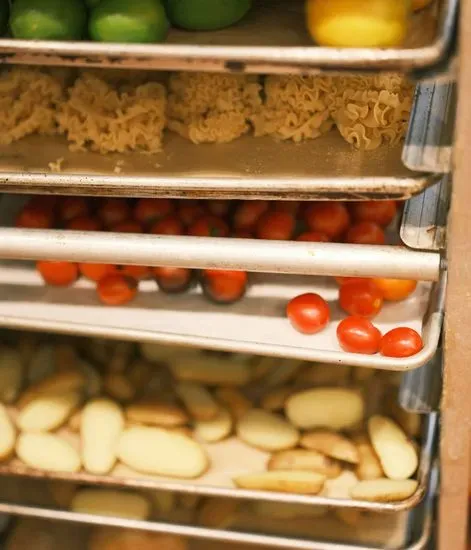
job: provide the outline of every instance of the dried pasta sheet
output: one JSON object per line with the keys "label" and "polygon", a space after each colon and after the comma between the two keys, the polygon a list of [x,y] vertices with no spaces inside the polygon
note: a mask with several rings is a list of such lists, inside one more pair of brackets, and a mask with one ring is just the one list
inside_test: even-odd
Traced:
{"label": "dried pasta sheet", "polygon": [[372,150],[377,148],[384,143],[395,144],[405,137],[412,104],[413,92],[413,85],[403,77],[395,74],[388,75],[335,77],[332,86],[332,92],[335,96],[331,107],[332,115],[338,129],[345,140],[360,149]]}
{"label": "dried pasta sheet", "polygon": [[250,118],[261,109],[261,87],[257,76],[247,75],[215,74],[207,73],[177,73],[170,76],[169,86],[168,109],[168,128],[197,144],[204,143],[227,143],[251,131]]}
{"label": "dried pasta sheet", "polygon": [[332,78],[324,77],[289,75],[283,76],[267,76],[264,82],[265,99],[262,109],[251,118],[254,129],[255,136],[270,135],[282,140],[290,140],[297,142],[316,138],[329,131],[333,125],[328,105],[333,101],[332,92]]}
{"label": "dried pasta sheet", "polygon": [[26,136],[36,133],[51,135],[57,132],[57,127],[55,119],[55,108],[62,100],[64,96],[65,81],[61,73],[49,72],[36,69],[15,67],[0,73],[0,145],[7,145]]}
{"label": "dried pasta sheet", "polygon": [[57,111],[57,119],[60,132],[66,134],[69,141],[71,150],[91,150],[104,154],[114,152],[121,153],[135,151],[154,153],[161,151],[162,147],[163,133],[166,123],[166,88],[159,82],[148,82],[144,84],[138,81],[124,79],[119,83],[114,79],[99,76],[96,72],[84,72],[77,79],[74,84],[68,91],[68,98]]}

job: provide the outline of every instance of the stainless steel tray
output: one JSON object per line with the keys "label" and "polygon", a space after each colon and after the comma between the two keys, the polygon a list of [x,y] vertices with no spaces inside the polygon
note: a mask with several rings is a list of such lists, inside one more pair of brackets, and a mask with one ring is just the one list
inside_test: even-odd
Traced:
{"label": "stainless steel tray", "polygon": [[[334,130],[315,140],[298,144],[277,141],[269,137],[258,138],[246,136],[228,144],[196,145],[171,132],[166,134],[164,152],[152,156],[138,153],[101,155],[97,153],[70,152],[66,140],[62,137],[31,136],[8,146],[0,146],[0,191],[16,193],[45,193],[132,197],[149,196],[190,198],[320,199],[349,200],[372,199],[406,199],[422,191],[437,180],[435,175],[413,172],[405,168],[401,160],[402,144],[392,147],[384,146],[374,151],[356,151]],[[49,164],[63,158],[60,173],[50,171]],[[119,175],[114,171],[119,164]]]}
{"label": "stainless steel tray", "polygon": [[[202,527],[193,520],[165,522],[160,520],[152,521],[142,521],[105,516],[99,516],[68,511],[54,507],[35,504],[23,504],[1,497],[0,512],[43,520],[44,524],[34,522],[36,526],[47,531],[54,543],[55,548],[65,546],[70,537],[75,543],[73,548],[83,550],[84,546],[76,543],[81,539],[83,545],[92,526],[108,526],[171,534],[190,538],[189,545],[190,550],[207,550],[219,548],[216,543],[237,544],[237,546],[227,546],[232,550],[248,550],[244,545],[255,545],[264,548],[289,548],[299,550],[398,550],[425,550],[431,537],[433,521],[433,493],[430,487],[428,497],[423,504],[409,513],[367,517],[356,527],[350,527],[329,517],[300,521],[296,518],[289,521],[269,520],[255,514],[243,513],[234,518],[227,529]],[[67,528],[56,522],[69,522]]]}
{"label": "stainless steel tray", "polygon": [[[424,417],[419,467],[417,474],[418,486],[416,492],[409,498],[401,501],[386,503],[372,502],[341,498],[249,490],[235,488],[232,482],[234,476],[256,471],[263,471],[268,457],[267,453],[248,447],[235,438],[231,438],[223,442],[205,446],[211,462],[211,469],[197,480],[178,480],[139,474],[119,463],[108,476],[99,476],[81,472],[73,473],[47,472],[26,467],[18,459],[13,459],[8,463],[0,464],[0,476],[12,476],[22,483],[27,479],[34,480],[61,481],[105,487],[114,487],[172,491],[194,495],[198,495],[283,504],[297,504],[326,507],[330,509],[346,509],[382,513],[397,513],[415,508],[423,499],[429,484],[438,423],[438,416],[433,413]],[[64,430],[59,433],[73,445],[78,445],[78,438]],[[5,477],[2,477],[0,487],[6,482]]]}
{"label": "stainless steel tray", "polygon": [[166,43],[161,45],[145,45],[111,44],[87,42],[36,41],[0,39],[0,62],[16,64],[59,65],[170,70],[191,70],[269,73],[317,73],[323,71],[363,70],[412,71],[436,66],[447,57],[452,43],[458,0],[442,0],[438,7],[438,22],[434,15],[434,9],[428,9],[415,15],[405,48],[399,49],[344,49],[316,47],[308,35],[305,27],[303,0],[256,0],[253,11],[241,23],[227,30],[207,33],[194,33],[172,30]]}

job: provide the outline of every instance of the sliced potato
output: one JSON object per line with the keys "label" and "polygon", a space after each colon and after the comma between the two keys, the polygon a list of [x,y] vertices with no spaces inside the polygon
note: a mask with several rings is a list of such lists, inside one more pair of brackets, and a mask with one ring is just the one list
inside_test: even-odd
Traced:
{"label": "sliced potato", "polygon": [[135,346],[133,342],[121,341],[114,343],[112,350],[112,354],[107,363],[106,368],[108,372],[117,373],[124,373],[127,367],[130,363],[135,353]]}
{"label": "sliced potato", "polygon": [[170,369],[173,375],[177,380],[219,386],[242,386],[246,384],[250,381],[251,375],[249,364],[237,362],[224,365],[220,359],[209,357],[189,357],[184,355],[170,365]]}
{"label": "sliced potato", "polygon": [[219,414],[220,408],[208,390],[203,386],[195,383],[181,382],[175,386],[176,393],[195,420],[210,420],[214,418]]}
{"label": "sliced potato", "polygon": [[82,409],[80,409],[71,415],[67,423],[67,427],[73,432],[75,433],[80,432],[81,424]]}
{"label": "sliced potato", "polygon": [[261,402],[261,407],[266,410],[271,411],[279,411],[284,409],[285,404],[287,400],[295,391],[292,387],[288,386],[277,388],[270,391],[262,397]]}
{"label": "sliced potato", "polygon": [[190,479],[199,477],[209,468],[209,460],[203,448],[195,441],[187,436],[176,433],[169,432],[159,428],[149,427],[132,427],[124,431],[120,439],[118,449],[118,457],[127,466],[141,473]]}
{"label": "sliced potato", "polygon": [[167,515],[175,509],[177,497],[175,493],[169,491],[159,490],[153,490],[148,492],[148,495],[158,512],[162,515]]}
{"label": "sliced potato", "polygon": [[138,423],[163,427],[170,427],[183,426],[188,423],[189,417],[183,409],[177,405],[167,403],[155,400],[149,400],[139,403],[128,405],[125,410],[126,417],[128,421]]}
{"label": "sliced potato", "polygon": [[229,411],[234,419],[235,420],[239,419],[252,408],[252,402],[248,399],[245,396],[238,388],[230,387],[220,387],[215,390],[215,396]]}
{"label": "sliced potato", "polygon": [[386,478],[379,478],[381,479],[360,481],[350,491],[350,498],[375,502],[394,502],[404,500],[412,496],[416,492],[418,485],[418,481],[409,479],[403,480],[394,480]]}
{"label": "sliced potato", "polygon": [[116,403],[108,399],[103,398],[90,401],[83,409],[81,415],[81,430],[82,453],[84,466],[87,471],[94,474],[101,475],[109,473],[116,461],[117,457],[117,448],[120,437],[124,429],[124,416],[121,407]]}
{"label": "sliced potato", "polygon": [[365,405],[361,393],[355,390],[340,388],[315,388],[297,393],[288,398],[285,408],[285,412],[289,420],[295,425],[302,429],[327,428],[334,430],[342,430],[355,427],[364,418]]}
{"label": "sliced potato", "polygon": [[110,397],[120,402],[130,402],[136,395],[136,389],[124,373],[110,372],[103,378],[103,389]]}
{"label": "sliced potato", "polygon": [[237,434],[240,439],[249,445],[268,451],[275,451],[293,448],[297,445],[300,436],[299,431],[282,417],[261,409],[252,409],[242,417],[237,425]]}
{"label": "sliced potato", "polygon": [[68,442],[53,434],[47,433],[23,433],[19,435],[16,444],[16,453],[19,459],[26,465],[32,468],[48,471],[73,473],[79,471],[81,467],[81,462],[79,454]]}
{"label": "sliced potato", "polygon": [[145,520],[150,517],[151,507],[149,500],[140,494],[100,488],[98,489],[82,489],[77,492],[71,502],[70,508],[73,512],[91,514],[101,516],[107,516],[139,520]]}
{"label": "sliced potato", "polygon": [[79,392],[85,389],[87,381],[86,376],[81,372],[77,370],[70,370],[53,374],[30,386],[27,389],[20,397],[18,404],[20,408],[25,406],[39,395],[44,395],[61,394],[66,392],[75,391]]}
{"label": "sliced potato", "polygon": [[417,469],[418,465],[418,454],[415,447],[408,439],[405,433],[395,422],[388,418],[380,415],[375,415],[370,418],[368,422],[368,431],[372,445],[378,456],[384,471],[387,477],[393,480],[403,480],[407,479],[413,475]]}
{"label": "sliced potato", "polygon": [[78,406],[82,398],[80,393],[76,391],[71,391],[55,395],[40,395],[34,399],[20,410],[16,422],[19,429],[24,432],[47,432],[56,430],[66,422]]}
{"label": "sliced potato", "polygon": [[317,430],[303,434],[301,438],[300,445],[305,448],[317,451],[329,457],[353,464],[359,463],[359,456],[358,451],[354,443],[344,436],[333,431],[325,430]]}
{"label": "sliced potato", "polygon": [[372,445],[368,442],[357,443],[357,448],[359,456],[359,462],[355,470],[357,477],[361,480],[372,480],[384,477],[384,472],[379,459]]}
{"label": "sliced potato", "polygon": [[27,382],[30,384],[35,384],[54,373],[54,361],[53,357],[54,349],[52,345],[48,344],[41,344],[35,351],[28,365],[27,372]]}
{"label": "sliced potato", "polygon": [[326,364],[306,363],[296,377],[296,384],[312,386],[341,385],[347,383],[351,370],[351,366]]}
{"label": "sliced potato", "polygon": [[227,438],[231,434],[233,426],[233,421],[229,412],[221,407],[216,417],[210,420],[201,421],[196,421],[194,427],[195,427],[194,436],[208,443],[214,443]]}
{"label": "sliced potato", "polygon": [[218,499],[210,498],[205,501],[198,513],[198,523],[205,527],[221,529],[226,529],[231,526],[231,525],[236,518],[241,503],[236,499],[228,498],[222,498]]}
{"label": "sliced potato", "polygon": [[129,366],[127,370],[127,374],[128,378],[135,389],[139,394],[146,389],[151,381],[154,375],[154,368],[152,364],[148,362],[141,359],[137,359],[132,362]]}
{"label": "sliced potato", "polygon": [[350,490],[358,483],[358,479],[352,471],[344,470],[339,476],[333,479],[327,479],[323,488],[322,495],[328,498],[345,499],[349,499]]}
{"label": "sliced potato", "polygon": [[304,494],[317,494],[322,490],[326,478],[322,475],[314,472],[300,471],[270,471],[258,473],[242,475],[237,477],[233,480],[236,486],[243,489],[272,491],[289,493]]}
{"label": "sliced potato", "polygon": [[336,461],[314,450],[294,449],[282,451],[273,454],[268,463],[267,470],[284,470],[311,471],[319,473],[329,478],[336,478],[341,474],[342,470],[341,465]]}
{"label": "sliced potato", "polygon": [[13,423],[8,414],[6,407],[2,404],[0,404],[0,461],[6,460],[10,458],[13,453],[15,447],[16,437],[16,431]]}
{"label": "sliced potato", "polygon": [[6,347],[2,347],[0,350],[0,401],[9,404],[15,402],[20,392],[23,382],[23,365],[20,353],[14,349]]}
{"label": "sliced potato", "polygon": [[53,349],[53,359],[54,363],[55,371],[58,372],[76,369],[78,366],[78,356],[75,347],[70,344],[66,342],[62,342],[55,345]]}

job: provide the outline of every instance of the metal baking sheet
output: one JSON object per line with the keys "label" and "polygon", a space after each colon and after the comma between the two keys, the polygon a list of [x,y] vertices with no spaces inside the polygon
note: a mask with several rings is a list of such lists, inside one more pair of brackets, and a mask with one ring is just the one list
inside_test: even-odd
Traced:
{"label": "metal baking sheet", "polygon": [[[265,471],[270,454],[246,445],[235,436],[215,444],[204,444],[212,467],[197,480],[178,480],[140,474],[120,463],[115,466],[109,475],[101,476],[81,472],[75,473],[48,472],[27,467],[19,459],[14,458],[7,462],[0,464],[0,476],[12,476],[40,480],[73,482],[80,484],[174,491],[180,493],[279,503],[304,504],[315,506],[326,506],[332,509],[346,508],[372,512],[390,513],[409,510],[415,507],[423,500],[429,482],[438,423],[438,417],[433,414],[424,418],[420,454],[420,460],[417,474],[418,488],[412,496],[401,501],[386,503],[370,502],[350,499],[346,497],[334,498],[325,492],[315,496],[275,492],[248,490],[236,488],[232,481],[232,477],[258,471]],[[79,437],[66,428],[58,430],[59,435],[77,448],[81,447]],[[328,480],[325,491],[334,491],[335,480]],[[10,413],[14,416],[15,412],[12,408]]]}
{"label": "metal baking sheet", "polygon": [[451,175],[443,175],[440,182],[430,187],[422,193],[414,197],[405,203],[400,232],[401,239],[406,246],[416,250],[442,251],[446,248],[447,220],[451,196]]}
{"label": "metal baking sheet", "polygon": [[[17,484],[14,480],[7,480],[6,487],[0,490],[0,512],[23,516],[19,521],[25,523],[20,527],[30,532],[47,533],[47,541],[42,538],[45,550],[55,550],[60,547],[69,547],[72,539],[74,550],[85,550],[85,545],[93,526],[108,526],[171,534],[188,537],[190,550],[216,550],[224,542],[229,550],[245,550],[254,545],[264,548],[289,548],[297,550],[382,550],[425,550],[431,537],[433,517],[432,494],[431,490],[422,505],[408,513],[403,512],[391,515],[368,514],[362,517],[356,526],[348,526],[330,514],[316,519],[295,517],[286,522],[261,516],[250,504],[235,515],[224,529],[201,527],[190,512],[179,514],[179,519],[172,518],[171,522],[163,522],[161,518],[143,521],[78,513],[56,508],[50,501],[46,504],[47,487],[29,482]],[[30,492],[42,493],[41,503],[31,503]],[[12,534],[18,526],[13,524],[6,534]]]}
{"label": "metal baking sheet", "polygon": [[[137,197],[148,196],[182,198],[321,199],[351,200],[372,199],[406,199],[420,192],[436,181],[435,175],[413,172],[405,168],[401,160],[402,145],[381,147],[374,151],[357,151],[334,130],[316,139],[302,143],[281,142],[269,137],[245,136],[228,144],[206,144],[196,145],[172,132],[166,133],[163,152],[152,155],[137,153],[103,155],[91,152],[70,152],[64,137],[30,136],[8,146],[0,146],[0,191],[16,193],[44,193]],[[62,158],[61,172],[50,171],[49,163],[54,163]]]}
{"label": "metal baking sheet", "polygon": [[190,70],[228,72],[285,73],[318,73],[323,71],[382,70],[407,72],[436,66],[448,56],[452,43],[458,0],[442,0],[431,8],[421,11],[413,17],[404,48],[371,49],[365,48],[332,48],[315,46],[306,31],[303,0],[255,0],[253,11],[238,24],[228,29],[214,32],[188,32],[172,29],[165,44],[155,45],[112,44],[92,42],[31,41],[0,38],[0,62],[16,64],[59,65],[170,70]]}

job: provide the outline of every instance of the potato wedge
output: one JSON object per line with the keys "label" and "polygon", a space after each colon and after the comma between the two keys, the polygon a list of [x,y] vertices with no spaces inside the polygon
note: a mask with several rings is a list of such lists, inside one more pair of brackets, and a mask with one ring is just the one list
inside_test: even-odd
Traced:
{"label": "potato wedge", "polygon": [[82,489],[77,492],[71,502],[70,509],[75,512],[103,516],[107,516],[139,520],[145,520],[150,517],[151,507],[150,501],[140,494],[100,488],[98,489]]}
{"label": "potato wedge", "polygon": [[0,461],[6,460],[10,458],[14,451],[16,439],[16,430],[13,423],[8,414],[6,407],[2,404],[0,404]]}
{"label": "potato wedge", "polygon": [[176,385],[175,390],[178,396],[184,404],[188,411],[195,420],[210,420],[216,417],[220,413],[220,408],[218,404],[214,399],[209,391],[204,386],[194,383],[182,382]]}
{"label": "potato wedge", "polygon": [[74,473],[79,471],[81,467],[81,462],[79,454],[68,442],[53,434],[47,433],[23,433],[19,435],[16,444],[16,453],[19,459],[26,465],[32,468],[48,471]]}
{"label": "potato wedge", "polygon": [[106,394],[108,394],[111,398],[123,403],[131,402],[136,396],[136,389],[134,386],[124,373],[110,372],[103,377],[103,388]]}
{"label": "potato wedge", "polygon": [[289,493],[304,494],[317,494],[322,490],[326,478],[322,475],[314,472],[298,471],[271,471],[258,473],[242,475],[233,479],[236,486],[243,489],[272,491]]}
{"label": "potato wedge", "polygon": [[297,393],[288,398],[285,408],[285,412],[289,420],[296,426],[302,429],[327,428],[334,430],[342,430],[354,427],[363,419],[365,410],[364,400],[360,392],[351,389],[337,388],[315,388]]}
{"label": "potato wedge", "polygon": [[149,427],[133,427],[125,430],[120,439],[118,447],[118,457],[127,466],[141,473],[190,479],[199,477],[209,468],[209,460],[203,448],[195,441],[187,436],[176,433],[169,432],[159,428]]}
{"label": "potato wedge", "polygon": [[208,443],[215,443],[227,438],[231,434],[233,426],[233,421],[232,417],[228,411],[222,408],[221,408],[216,417],[210,420],[202,421],[196,421],[194,427],[195,428],[194,433],[195,437],[203,440]]}
{"label": "potato wedge", "polygon": [[369,480],[361,481],[350,490],[350,495],[352,499],[364,500],[374,502],[395,502],[407,499],[413,495],[416,491],[418,486],[418,481],[409,479],[403,480],[394,480],[386,478],[382,478],[374,480]]}
{"label": "potato wedge", "polygon": [[298,374],[296,378],[297,385],[314,386],[339,385],[345,384],[350,376],[351,366],[326,364],[306,363]]}
{"label": "potato wedge", "polygon": [[352,471],[344,470],[339,476],[333,479],[327,479],[321,494],[328,498],[345,499],[349,499],[350,490],[358,483],[358,479]]}
{"label": "potato wedge", "polygon": [[338,462],[314,450],[294,449],[277,452],[272,455],[266,468],[270,471],[275,470],[283,470],[312,471],[324,475],[328,478],[336,478],[342,473],[342,467]]}
{"label": "potato wedge", "polygon": [[359,456],[358,451],[354,443],[344,436],[333,431],[325,430],[316,430],[302,434],[300,444],[303,448],[317,451],[322,454],[332,458],[353,464],[359,463]]}
{"label": "potato wedge", "polygon": [[117,454],[117,446],[121,435],[124,429],[124,416],[121,407],[116,403],[108,399],[101,398],[88,402],[81,412],[81,424],[80,429],[81,435],[83,463],[86,471],[98,475],[108,474],[116,462]]}
{"label": "potato wedge", "polygon": [[384,471],[387,477],[393,480],[404,480],[409,478],[416,472],[418,465],[418,455],[414,445],[410,442],[402,429],[392,420],[386,417],[379,415],[375,415],[370,418],[368,422],[368,431],[372,445],[378,456]]}
{"label": "potato wedge", "polygon": [[252,409],[237,423],[237,434],[239,438],[247,444],[270,452],[293,448],[297,445],[300,436],[299,431],[282,417],[261,409]]}
{"label": "potato wedge", "polygon": [[78,406],[81,401],[82,397],[80,393],[76,391],[71,391],[60,394],[52,395],[40,395],[34,399],[20,410],[16,420],[17,425],[20,430],[24,432],[47,432],[56,430],[66,422]]}

